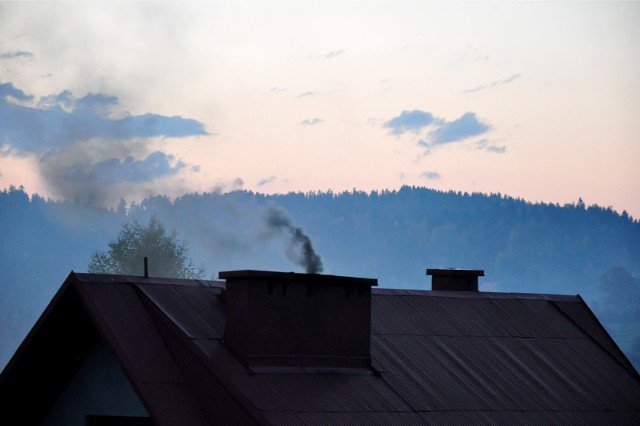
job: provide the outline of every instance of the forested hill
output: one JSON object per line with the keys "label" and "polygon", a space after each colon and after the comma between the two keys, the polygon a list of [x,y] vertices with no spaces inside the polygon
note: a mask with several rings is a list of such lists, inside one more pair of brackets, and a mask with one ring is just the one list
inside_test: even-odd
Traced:
{"label": "forested hill", "polygon": [[304,272],[295,262],[297,249],[286,232],[269,226],[268,215],[274,208],[286,215],[294,226],[309,236],[324,265],[324,273],[378,278],[381,287],[430,289],[430,279],[424,274],[427,267],[450,267],[483,269],[486,275],[480,279],[480,290],[488,291],[581,294],[636,366],[640,365],[640,250],[640,223],[626,214],[597,206],[586,206],[580,201],[572,205],[534,204],[497,194],[488,195],[437,191],[419,187],[404,187],[396,191],[264,195],[245,191],[222,193],[188,194],[173,200],[163,197],[151,197],[140,203],[123,203],[116,209],[102,209],[71,202],[47,201],[38,196],[29,197],[22,189],[11,188],[0,193],[0,271],[0,367],[4,365],[70,271],[84,271],[94,250],[107,250],[107,242],[116,237],[122,225],[137,220],[144,223],[153,215],[189,242],[190,254],[196,264],[204,264],[208,276],[216,277],[219,271],[233,269],[265,269]]}

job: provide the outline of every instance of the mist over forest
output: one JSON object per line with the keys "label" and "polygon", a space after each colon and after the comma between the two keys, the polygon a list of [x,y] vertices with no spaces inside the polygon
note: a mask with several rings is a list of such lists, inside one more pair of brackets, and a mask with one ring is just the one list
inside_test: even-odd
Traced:
{"label": "mist over forest", "polygon": [[[486,275],[480,278],[480,291],[567,294],[580,294],[638,370],[640,364],[640,222],[626,213],[598,206],[587,206],[581,201],[566,205],[534,203],[501,195],[435,191],[421,186],[370,192],[320,192],[267,195],[242,190],[223,193],[193,193],[171,199],[161,196],[147,198],[138,203],[122,200],[116,208],[103,208],[77,201],[55,201],[29,195],[21,188],[12,187],[0,192],[0,369],[4,367],[71,270],[84,273],[94,251],[107,249],[108,242],[115,239],[122,226],[135,220],[145,224],[153,216],[189,243],[189,255],[195,264],[204,264],[207,278],[217,278],[219,271],[238,269],[260,269],[301,272],[319,270],[327,274],[377,278],[381,288],[430,289],[430,277],[425,275],[426,268],[456,268],[483,269]],[[316,269],[305,267],[304,256],[312,258]],[[153,259],[149,259],[149,274],[153,276]]]}

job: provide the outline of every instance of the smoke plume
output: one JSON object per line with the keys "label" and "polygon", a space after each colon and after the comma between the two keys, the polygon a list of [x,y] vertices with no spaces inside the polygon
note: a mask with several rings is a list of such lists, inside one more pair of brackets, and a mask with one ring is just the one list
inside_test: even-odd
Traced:
{"label": "smoke plume", "polygon": [[171,138],[178,139],[183,137],[208,135],[202,123],[192,119],[150,113],[139,115],[132,115],[124,110],[117,97],[98,93],[90,93],[77,98],[69,91],[37,98],[24,92],[10,83],[0,83],[0,146],[5,154],[17,156],[33,156],[38,159],[38,169],[48,190],[56,197],[76,200],[90,204],[111,205],[123,196],[152,195],[160,188],[166,188],[170,178],[175,177],[182,171],[196,170],[165,151],[165,141]]}
{"label": "smoke plume", "polygon": [[309,236],[305,234],[302,228],[296,227],[291,218],[283,210],[273,206],[269,206],[266,210],[266,215],[265,220],[269,229],[289,236],[288,246],[286,254],[289,259],[298,265],[304,267],[306,273],[322,273],[323,267],[321,257],[315,252]]}

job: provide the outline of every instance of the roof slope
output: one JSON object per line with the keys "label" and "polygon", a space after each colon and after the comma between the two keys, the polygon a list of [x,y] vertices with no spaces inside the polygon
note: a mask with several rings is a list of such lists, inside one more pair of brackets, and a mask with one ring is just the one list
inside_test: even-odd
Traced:
{"label": "roof slope", "polygon": [[[640,418],[640,384],[637,373],[606,334],[580,297],[478,293],[394,291],[379,290],[373,299],[372,315],[373,337],[372,359],[374,367],[383,373],[383,378],[429,421],[476,421],[519,423],[549,423],[562,422],[586,424],[596,422],[632,423]],[[569,311],[575,316],[569,317],[563,310]]]}
{"label": "roof slope", "polygon": [[[107,341],[151,416],[160,424],[253,423],[373,424],[450,423],[640,423],[640,378],[579,296],[518,295],[494,293],[373,290],[372,302],[371,371],[332,373],[285,369],[256,374],[243,366],[224,344],[225,312],[221,283],[209,281],[164,280],[152,278],[71,274],[44,314],[0,376],[0,404],[8,410],[24,397],[51,404],[56,391],[44,392],[36,384],[49,369],[89,349],[63,351],[48,361],[43,348],[57,341],[71,342],[85,335],[86,346],[102,337]],[[63,328],[62,319],[72,316],[86,320],[72,328],[68,319]],[[77,367],[71,365],[54,380],[61,383]],[[36,375],[31,369],[35,362],[44,365]]]}

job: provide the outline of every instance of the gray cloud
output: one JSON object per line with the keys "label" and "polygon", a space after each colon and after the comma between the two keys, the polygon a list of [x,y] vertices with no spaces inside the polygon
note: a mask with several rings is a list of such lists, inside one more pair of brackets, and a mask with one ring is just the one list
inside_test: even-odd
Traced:
{"label": "gray cloud", "polygon": [[508,84],[520,78],[522,74],[516,74],[504,79],[494,81],[488,84],[478,86],[474,88],[462,91],[464,93],[472,93],[487,89],[490,89]]}
{"label": "gray cloud", "polygon": [[171,138],[208,134],[200,122],[176,116],[169,117],[156,114],[128,115],[112,118],[114,109],[119,106],[118,97],[98,93],[76,98],[68,91],[43,97],[34,102],[34,97],[8,83],[0,85],[0,140],[9,146],[12,155],[37,155],[39,171],[51,191],[57,196],[102,204],[114,196],[113,191],[127,191],[126,185],[145,185],[149,190],[157,179],[174,175],[188,166],[184,163],[154,147],[154,138],[160,137]]}
{"label": "gray cloud", "polygon": [[4,59],[23,58],[29,58],[33,57],[33,53],[26,51],[11,51],[13,52],[8,52],[0,53],[0,59]]}
{"label": "gray cloud", "polygon": [[[173,156],[159,151],[152,151],[149,142],[143,138],[134,140],[120,140],[107,142],[98,140],[77,142],[65,147],[53,150],[42,155],[38,162],[39,171],[48,187],[56,196],[65,199],[74,199],[87,204],[109,205],[121,198],[142,191],[146,195],[153,195],[158,188],[158,179],[173,176],[188,166]],[[166,182],[162,187],[166,189]]]}
{"label": "gray cloud", "polygon": [[419,140],[418,140],[417,144],[422,147],[428,150],[431,148],[431,144],[428,142],[422,139],[421,139]]}
{"label": "gray cloud", "polygon": [[4,103],[9,103],[9,98],[13,98],[19,100],[25,101],[29,101],[35,98],[31,95],[26,95],[24,91],[21,90],[14,87],[12,83],[0,83],[0,107],[2,107]]}
{"label": "gray cloud", "polygon": [[485,150],[496,153],[502,154],[506,152],[506,147],[504,146],[495,146],[491,145],[493,146],[488,146]]}
{"label": "gray cloud", "polygon": [[428,112],[417,110],[409,111],[405,110],[398,116],[391,119],[383,124],[383,127],[391,129],[390,133],[398,136],[408,131],[417,132],[435,122],[434,116]]}
{"label": "gray cloud", "polygon": [[502,154],[506,152],[506,146],[499,146],[490,141],[486,139],[482,139],[474,144],[475,149],[485,150],[485,151]]}
{"label": "gray cloud", "polygon": [[109,118],[109,113],[118,103],[117,97],[100,94],[89,94],[81,98],[76,98],[68,91],[41,98],[35,108],[9,102],[10,97],[22,100],[31,100],[34,96],[28,96],[21,90],[14,88],[11,83],[0,84],[0,120],[4,124],[0,128],[0,140],[4,140],[21,153],[40,152],[67,145],[73,142],[98,138],[109,140],[162,136],[169,137],[177,137],[208,134],[201,123],[195,120],[174,116],[170,117],[154,114],[147,114],[116,119]]}
{"label": "gray cloud", "polygon": [[86,173],[78,171],[69,176],[69,179],[75,181],[84,181],[89,180],[98,181],[108,185],[120,183],[137,183],[146,182],[159,177],[168,176],[175,174],[186,166],[182,161],[178,161],[173,167],[171,163],[175,158],[159,151],[155,151],[142,160],[135,160],[131,155],[122,160],[116,158],[112,158],[97,162],[91,166],[90,170]]}
{"label": "gray cloud", "polygon": [[278,178],[275,176],[269,176],[271,177],[264,178],[260,180],[257,184],[259,186],[263,186],[273,182]]}
{"label": "gray cloud", "polygon": [[305,97],[312,96],[316,95],[316,93],[312,91],[307,91],[302,93],[295,97],[297,98],[295,99],[299,99]]}
{"label": "gray cloud", "polygon": [[458,119],[444,123],[429,134],[431,142],[430,143],[431,146],[461,141],[470,137],[479,135],[484,133],[490,129],[490,126],[478,120],[475,113],[467,112]]}
{"label": "gray cloud", "polygon": [[319,124],[325,121],[319,118],[314,118],[312,119],[307,119],[303,120],[300,124],[302,125],[311,126]]}
{"label": "gray cloud", "polygon": [[420,176],[428,180],[437,180],[441,178],[441,176],[439,173],[431,171],[423,171]]}
{"label": "gray cloud", "polygon": [[[422,137],[413,139],[417,144],[425,149],[425,155],[438,145],[459,142],[471,137],[483,134],[491,129],[489,125],[479,120],[474,112],[467,112],[456,120],[450,121],[435,117],[432,113],[419,110],[405,111],[398,116],[383,123],[382,127],[390,129],[390,134],[397,136],[410,132],[416,135],[420,135],[424,128],[431,126],[430,131]],[[500,153],[505,152],[506,148],[490,143],[485,139],[476,143],[475,148]],[[422,175],[427,178],[434,178],[433,174],[430,176]]]}
{"label": "gray cloud", "polygon": [[340,50],[335,50],[328,53],[324,55],[324,58],[328,59],[332,59],[342,55],[346,51],[343,49],[338,49]]}

